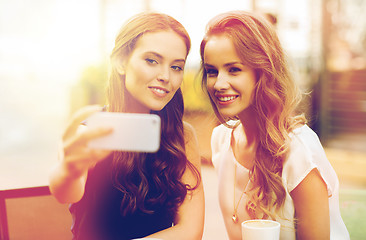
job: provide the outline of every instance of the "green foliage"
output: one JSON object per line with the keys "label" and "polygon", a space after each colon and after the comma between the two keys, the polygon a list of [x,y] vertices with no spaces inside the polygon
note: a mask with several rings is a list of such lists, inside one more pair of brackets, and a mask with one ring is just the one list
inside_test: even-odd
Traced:
{"label": "green foliage", "polygon": [[187,69],[186,71],[185,69],[184,80],[181,88],[183,93],[185,107],[186,111],[190,111],[193,112],[197,111],[204,112],[209,112],[211,111],[211,107],[207,94],[202,90],[201,85],[201,78],[199,73],[198,75],[198,70],[192,69]]}
{"label": "green foliage", "polygon": [[342,217],[347,228],[350,234],[350,238],[353,240],[359,240],[363,239],[366,235],[366,228],[363,226],[366,226],[366,217],[365,219],[366,211],[366,189],[341,189],[340,194],[340,208]]}
{"label": "green foliage", "polygon": [[105,104],[105,89],[107,82],[108,75],[107,72],[107,68],[105,64],[94,66],[90,66],[84,69],[78,82],[71,88],[70,97],[70,113],[72,113],[84,106],[96,104],[103,105]]}
{"label": "green foliage", "polygon": [[103,104],[105,100],[105,89],[107,85],[108,71],[107,67],[104,63],[100,65],[96,66],[90,66],[85,69],[81,77],[80,82],[81,87],[85,89],[86,93],[85,97],[86,97],[87,101],[85,101],[89,104]]}

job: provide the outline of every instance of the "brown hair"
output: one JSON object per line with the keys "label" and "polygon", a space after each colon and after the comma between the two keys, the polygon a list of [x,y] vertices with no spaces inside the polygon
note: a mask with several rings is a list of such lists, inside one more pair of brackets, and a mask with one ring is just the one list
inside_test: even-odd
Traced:
{"label": "brown hair", "polygon": [[[174,214],[179,206],[184,200],[188,191],[195,189],[199,185],[200,177],[198,170],[190,163],[185,154],[184,128],[182,119],[184,110],[183,97],[180,87],[169,103],[161,111],[152,111],[152,113],[159,115],[161,119],[161,146],[157,153],[114,152],[113,161],[113,179],[115,187],[125,193],[124,197],[121,204],[121,210],[124,215],[133,212],[137,209],[146,212],[152,212],[155,205],[166,206]],[[135,48],[137,41],[145,34],[162,31],[173,31],[182,37],[186,45],[188,55],[191,45],[189,35],[183,26],[175,19],[165,14],[155,13],[143,13],[135,16],[128,21],[121,29],[115,41],[115,46],[111,55],[111,63],[112,67],[107,92],[108,109],[112,112],[126,112],[127,98],[131,96],[126,93],[125,80],[125,76],[120,74],[118,70],[121,61],[127,60]],[[196,186],[189,186],[182,182],[182,177],[187,167],[196,176],[197,182]]]}

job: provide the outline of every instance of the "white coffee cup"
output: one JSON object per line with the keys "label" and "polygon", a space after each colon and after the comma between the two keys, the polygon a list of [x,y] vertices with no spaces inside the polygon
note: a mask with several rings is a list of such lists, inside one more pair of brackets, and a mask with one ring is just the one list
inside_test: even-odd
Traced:
{"label": "white coffee cup", "polygon": [[280,236],[280,223],[272,220],[254,219],[256,220],[250,220],[242,222],[241,227],[242,225],[242,240],[279,240]]}

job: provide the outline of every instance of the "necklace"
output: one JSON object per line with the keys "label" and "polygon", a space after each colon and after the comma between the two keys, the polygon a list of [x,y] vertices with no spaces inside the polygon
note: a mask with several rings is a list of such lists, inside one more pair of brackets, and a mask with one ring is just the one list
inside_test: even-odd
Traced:
{"label": "necklace", "polygon": [[234,173],[234,196],[233,200],[234,198],[233,204],[234,208],[234,212],[232,216],[232,220],[235,224],[239,222],[238,221],[237,210],[240,202],[245,192],[245,189],[242,193],[238,202],[235,208],[235,198],[236,182],[236,172],[237,166],[236,164],[238,163],[234,163],[234,170],[235,168]]}

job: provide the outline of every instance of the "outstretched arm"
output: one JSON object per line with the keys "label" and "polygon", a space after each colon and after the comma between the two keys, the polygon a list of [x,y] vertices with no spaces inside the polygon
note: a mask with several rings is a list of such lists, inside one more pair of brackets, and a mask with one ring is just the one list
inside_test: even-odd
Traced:
{"label": "outstretched arm", "polygon": [[90,115],[102,109],[96,106],[89,106],[80,110],[73,116],[72,120],[66,129],[63,136],[61,148],[59,150],[59,163],[52,172],[50,176],[50,191],[60,203],[73,203],[78,201],[83,197],[88,170],[95,165],[95,163],[105,158],[110,152],[108,151],[91,149],[86,146],[89,140],[109,134],[112,130],[103,128],[95,129],[92,130],[79,124]]}

